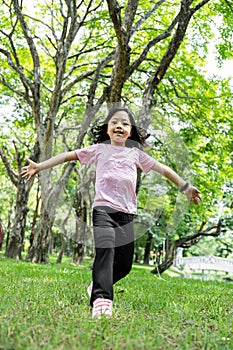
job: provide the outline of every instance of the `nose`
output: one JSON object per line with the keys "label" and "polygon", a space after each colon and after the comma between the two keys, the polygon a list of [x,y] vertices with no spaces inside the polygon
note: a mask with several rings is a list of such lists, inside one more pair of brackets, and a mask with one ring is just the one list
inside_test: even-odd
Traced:
{"label": "nose", "polygon": [[122,129],[122,125],[121,122],[118,122],[116,126],[116,128],[118,128]]}

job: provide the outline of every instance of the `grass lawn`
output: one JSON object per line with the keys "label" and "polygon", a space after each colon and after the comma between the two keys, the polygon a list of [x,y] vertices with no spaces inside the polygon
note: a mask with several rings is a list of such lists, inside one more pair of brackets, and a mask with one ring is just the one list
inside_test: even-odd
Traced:
{"label": "grass lawn", "polygon": [[132,272],[115,286],[114,315],[112,319],[91,320],[91,310],[86,289],[91,279],[90,261],[86,260],[84,265],[79,267],[70,265],[68,261],[59,265],[53,262],[49,265],[35,264],[13,260],[0,257],[0,350],[44,349],[49,350],[95,349],[108,350],[112,349],[129,350],[145,349],[149,350],[184,349],[190,350],[211,349],[233,349],[233,284],[215,281],[202,281],[177,278],[164,274],[161,279],[153,275],[148,267],[134,266]]}

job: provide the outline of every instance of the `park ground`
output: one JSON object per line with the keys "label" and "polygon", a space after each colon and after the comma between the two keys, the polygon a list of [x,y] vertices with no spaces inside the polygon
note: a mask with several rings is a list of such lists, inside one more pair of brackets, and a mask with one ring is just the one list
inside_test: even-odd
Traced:
{"label": "park ground", "polygon": [[135,350],[139,349],[168,350],[172,349],[191,350],[211,349],[222,350],[233,349],[233,283],[229,283],[219,280],[197,280],[175,277],[168,272],[159,277],[150,273],[151,267],[134,265],[130,274],[115,286],[114,309],[114,315],[112,319],[91,320],[91,310],[86,289],[91,279],[91,260],[86,260],[82,266],[72,266],[67,258],[62,264],[56,264],[52,259],[50,264],[34,264],[27,262],[7,259],[0,256],[0,350],[95,350]]}

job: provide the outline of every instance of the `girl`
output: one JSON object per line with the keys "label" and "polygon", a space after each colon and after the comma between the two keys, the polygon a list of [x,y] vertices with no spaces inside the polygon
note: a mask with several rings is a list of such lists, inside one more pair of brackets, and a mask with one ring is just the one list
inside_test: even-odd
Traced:
{"label": "girl", "polygon": [[92,310],[92,317],[100,318],[104,314],[108,317],[112,317],[113,285],[128,274],[132,267],[134,248],[134,229],[133,222],[136,211],[136,191],[137,167],[147,174],[151,169],[161,174],[178,186],[188,199],[196,204],[201,200],[200,192],[194,187],[187,183],[176,173],[170,168],[160,163],[145,153],[140,149],[145,141],[146,137],[140,134],[130,110],[123,108],[116,108],[111,111],[102,125],[93,130],[95,144],[86,148],[60,154],[38,164],[27,158],[29,165],[22,168],[22,176],[29,180],[40,171],[68,161],[78,160],[82,164],[89,164],[94,163],[96,167],[95,197],[93,207],[93,220],[95,247],[96,252],[93,267],[92,277],[93,281],[88,288]]}

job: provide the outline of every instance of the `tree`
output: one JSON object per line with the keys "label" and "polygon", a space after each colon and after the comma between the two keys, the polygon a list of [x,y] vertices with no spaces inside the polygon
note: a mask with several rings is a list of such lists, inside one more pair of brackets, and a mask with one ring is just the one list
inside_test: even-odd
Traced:
{"label": "tree", "polygon": [[168,245],[166,245],[165,254],[165,256],[162,262],[159,262],[157,266],[151,271],[154,274],[161,274],[165,271],[170,267],[171,267],[174,261],[176,254],[178,248],[188,248],[192,246],[193,245],[198,243],[202,237],[210,236],[213,237],[217,237],[220,235],[221,231],[221,223],[220,221],[217,225],[213,225],[209,227],[207,227],[204,231],[205,222],[202,222],[201,226],[197,232],[191,235],[186,236],[175,240]]}
{"label": "tree", "polygon": [[[32,182],[25,184],[25,181],[16,173],[12,169],[8,161],[2,148],[0,148],[0,154],[8,173],[8,175],[12,182],[17,188],[17,192],[15,214],[15,219],[11,234],[7,241],[6,252],[6,256],[14,257],[15,258],[20,259],[22,258],[21,254],[23,249],[24,243],[24,236],[25,232],[26,222],[27,213],[29,209],[27,206],[28,198],[32,184]],[[19,172],[21,168],[24,161],[24,156],[25,155],[21,156],[14,142],[16,158],[16,160]],[[38,155],[38,145],[35,143],[34,152],[30,155],[32,159],[37,159]]]}
{"label": "tree", "polygon": [[[150,125],[153,115],[150,110],[156,105],[155,91],[158,95],[163,80],[170,85],[177,94],[177,88],[171,79],[169,83],[169,68],[173,70],[172,63],[178,55],[192,19],[199,14],[204,24],[208,15],[214,13],[212,9],[204,9],[211,0],[195,1],[185,0],[168,3],[162,0],[156,3],[148,1],[141,4],[136,0],[127,0],[122,7],[114,0],[107,0],[107,6],[101,1],[92,0],[79,2],[72,0],[49,2],[45,5],[38,4],[31,16],[23,1],[14,0],[9,4],[3,0],[2,33],[3,38],[0,50],[2,60],[3,74],[1,80],[5,93],[14,97],[20,105],[32,115],[36,132],[36,141],[39,145],[39,156],[41,161],[52,156],[55,137],[58,129],[68,123],[68,130],[74,127],[72,120],[79,125],[77,137],[72,143],[73,148],[81,148],[85,135],[101,106],[106,102],[108,106],[124,101],[132,104],[133,95],[139,100],[140,107],[138,124],[146,128]],[[39,225],[26,259],[35,262],[48,261],[48,250],[50,234],[61,195],[61,188],[65,187],[76,164],[70,163],[63,168],[62,174],[55,184],[52,183],[51,170],[42,172],[39,177],[42,201]],[[206,24],[206,34],[211,32]],[[26,186],[23,180],[19,186]],[[128,89],[134,85],[132,93]]]}

